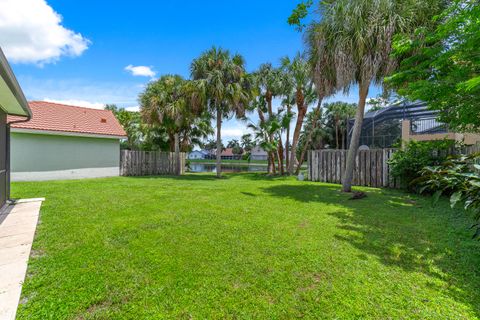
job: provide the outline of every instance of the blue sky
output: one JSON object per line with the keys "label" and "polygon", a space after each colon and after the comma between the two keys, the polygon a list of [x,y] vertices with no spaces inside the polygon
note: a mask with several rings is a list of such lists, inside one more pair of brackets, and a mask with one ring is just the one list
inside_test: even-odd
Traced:
{"label": "blue sky", "polygon": [[[0,14],[0,43],[6,54],[28,99],[42,100],[46,99],[96,107],[106,103],[115,103],[121,106],[133,109],[138,106],[137,95],[152,77],[131,74],[135,67],[143,66],[157,76],[172,72],[188,78],[190,62],[202,52],[214,45],[242,54],[246,61],[248,70],[252,71],[264,62],[278,63],[280,58],[303,50],[302,36],[285,22],[295,5],[295,1],[252,0],[208,1],[145,1],[139,0],[132,2],[95,1],[87,0],[82,1],[6,0],[11,7]],[[239,135],[245,130],[245,125],[234,120],[225,122],[224,136],[226,140]],[[357,96],[353,89],[349,96],[338,95],[329,100],[355,101]],[[22,5],[22,9],[27,11],[23,16],[13,15],[17,5]],[[379,93],[374,87],[369,96],[374,97]]]}

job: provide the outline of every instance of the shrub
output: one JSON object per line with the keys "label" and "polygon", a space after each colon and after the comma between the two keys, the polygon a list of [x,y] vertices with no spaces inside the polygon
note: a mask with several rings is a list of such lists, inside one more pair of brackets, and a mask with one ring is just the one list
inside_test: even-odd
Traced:
{"label": "shrub", "polygon": [[422,169],[427,166],[432,166],[439,165],[446,160],[449,150],[454,146],[454,142],[450,140],[439,140],[435,141],[411,141],[402,149],[395,152],[389,162],[392,176],[400,180],[403,187],[414,190],[416,186],[411,184],[412,181],[419,177]]}
{"label": "shrub", "polygon": [[421,186],[420,193],[428,192],[432,194],[435,203],[441,195],[449,195],[452,209],[458,203],[463,203],[464,209],[473,212],[477,223],[471,227],[476,229],[473,238],[480,238],[480,177],[479,173],[480,169],[480,165],[476,164],[480,158],[480,154],[475,154],[468,156],[463,156],[452,157],[440,166],[428,166],[423,169],[420,177],[413,181],[417,185]]}

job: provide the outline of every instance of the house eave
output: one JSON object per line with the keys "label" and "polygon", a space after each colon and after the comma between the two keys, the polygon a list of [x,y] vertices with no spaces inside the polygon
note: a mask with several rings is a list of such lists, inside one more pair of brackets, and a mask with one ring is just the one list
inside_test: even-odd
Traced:
{"label": "house eave", "polygon": [[6,112],[7,114],[20,116],[31,117],[32,115],[27,101],[9,64],[3,52],[0,47],[0,108]]}
{"label": "house eave", "polygon": [[97,134],[92,133],[70,132],[65,131],[43,130],[36,129],[20,128],[14,128],[14,127],[10,129],[12,133],[24,133],[44,135],[48,135],[69,136],[84,137],[99,138],[114,139],[119,140],[126,139],[126,136],[115,135]]}

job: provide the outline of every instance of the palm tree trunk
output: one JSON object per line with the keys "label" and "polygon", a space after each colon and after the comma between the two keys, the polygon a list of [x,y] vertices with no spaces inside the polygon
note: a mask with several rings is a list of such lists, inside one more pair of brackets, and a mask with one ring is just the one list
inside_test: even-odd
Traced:
{"label": "palm tree trunk", "polygon": [[[269,118],[271,120],[273,116],[272,101],[272,97],[271,93],[267,92],[266,96],[267,102],[267,106]],[[275,174],[275,154],[273,151],[269,151],[270,157],[269,155],[269,159],[271,159],[271,163],[268,165],[271,166],[271,172],[269,169],[269,173],[271,173]],[[273,134],[269,134],[268,139],[269,139],[269,143],[273,143],[274,137],[273,139]]]}
{"label": "palm tree trunk", "polygon": [[175,140],[174,136],[175,137],[174,133],[170,132],[172,131],[170,129],[168,133],[169,139],[168,143],[169,145],[169,150],[170,152],[174,152],[175,148]]}
{"label": "palm tree trunk", "polygon": [[177,132],[176,131],[174,135],[175,145],[175,150],[176,168],[176,175],[180,175],[181,173],[181,165],[180,152],[180,148],[179,133]]}
{"label": "palm tree trunk", "polygon": [[[286,144],[285,142],[286,158],[285,156],[286,165],[287,171],[289,167],[289,160],[290,156],[289,153],[290,145],[289,147],[290,141],[290,123],[288,123],[286,130]],[[287,106],[287,114],[290,114],[291,110],[291,106]]]}
{"label": "palm tree trunk", "polygon": [[302,150],[300,158],[295,174],[298,175],[305,158],[306,152],[308,149],[309,145],[311,142],[313,135],[314,132],[316,128],[318,120],[320,119],[321,113],[321,105],[323,98],[320,97],[316,108],[314,112],[313,122],[312,127],[310,131],[307,136],[303,150]]}
{"label": "palm tree trunk", "polygon": [[356,112],[354,125],[351,139],[346,161],[346,167],[344,175],[342,182],[342,188],[343,192],[351,192],[352,183],[355,160],[357,154],[364,115],[366,100],[369,90],[370,80],[365,83],[359,83],[359,100],[358,107]]}
{"label": "palm tree trunk", "polygon": [[[268,174],[269,174],[273,173],[272,166],[274,166],[274,165],[271,160],[271,152],[267,152],[267,168]],[[259,107],[258,109],[257,109],[261,125],[265,123],[265,116],[263,112]]]}
{"label": "palm tree trunk", "polygon": [[289,174],[293,174],[295,164],[297,159],[296,158],[296,151],[300,134],[301,129],[303,124],[303,122],[307,109],[302,102],[302,105],[298,107],[298,114],[296,124],[292,141],[291,156],[290,154],[289,171],[288,169]]}
{"label": "palm tree trunk", "polygon": [[221,134],[222,118],[222,114],[221,110],[218,106],[217,109],[217,140],[216,161],[216,174],[217,178],[221,178],[221,157],[222,149]]}
{"label": "palm tree trunk", "polygon": [[271,169],[272,169],[271,173],[274,175],[276,174],[275,161],[274,157],[275,157],[273,152],[269,152],[269,156],[271,163]]}
{"label": "palm tree trunk", "polygon": [[279,146],[277,150],[278,164],[278,171],[280,175],[284,175],[283,158],[284,151],[283,147],[283,143],[281,135],[279,137]]}

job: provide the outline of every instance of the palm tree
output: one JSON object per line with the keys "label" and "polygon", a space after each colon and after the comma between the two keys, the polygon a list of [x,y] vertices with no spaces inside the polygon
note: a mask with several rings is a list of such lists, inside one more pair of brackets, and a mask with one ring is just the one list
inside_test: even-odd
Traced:
{"label": "palm tree", "polygon": [[250,153],[251,150],[255,145],[252,139],[252,135],[250,134],[246,134],[242,135],[240,143],[241,147],[246,151],[244,152]]}
{"label": "palm tree", "polygon": [[[335,145],[336,149],[344,148],[345,139],[346,135],[346,125],[349,119],[355,115],[357,105],[344,102],[337,101],[325,105],[326,109],[326,115],[334,128],[335,136]],[[341,138],[342,142],[339,142]]]}
{"label": "palm tree", "polygon": [[229,51],[214,47],[205,52],[192,62],[191,67],[191,74],[193,79],[197,81],[197,88],[202,92],[205,99],[203,105],[209,110],[216,113],[217,130],[216,171],[217,177],[221,177],[221,134],[222,118],[234,114],[238,117],[244,116],[246,109],[252,98],[253,92],[249,78],[245,70],[244,61],[243,57],[237,54],[232,56]]}
{"label": "palm tree", "polygon": [[[258,125],[253,124],[249,124],[248,127],[254,132],[255,136],[256,145],[260,146],[264,150],[268,153],[268,157],[273,161],[274,154],[278,152],[279,144],[278,139],[276,139],[281,133],[281,127],[282,129],[281,120],[278,114],[273,116],[274,117],[269,118],[264,121],[259,121]],[[273,166],[273,170],[272,174],[275,174],[275,166]],[[272,135],[275,139],[271,139]]]}
{"label": "palm tree", "polygon": [[298,54],[292,59],[286,57],[282,58],[282,69],[290,75],[295,93],[295,102],[297,106],[297,119],[293,136],[288,170],[289,174],[293,174],[294,168],[296,161],[296,153],[301,130],[305,116],[307,112],[308,105],[305,99],[308,92],[314,90],[313,82],[311,76],[311,69],[310,65],[303,55]]}
{"label": "palm tree", "polygon": [[421,14],[429,7],[422,1],[382,0],[373,1],[369,0],[339,0],[321,2],[320,9],[321,21],[317,30],[325,41],[325,47],[335,53],[336,78],[339,86],[348,92],[352,85],[358,85],[359,94],[358,107],[347,157],[345,173],[342,180],[342,188],[344,192],[351,192],[351,188],[355,159],[359,145],[359,141],[367,97],[371,83],[380,84],[385,76],[389,74],[395,67],[395,58],[391,56],[393,37],[397,34],[406,30],[427,15]]}
{"label": "palm tree", "polygon": [[[257,72],[255,72],[255,77],[256,83],[259,88],[259,92],[264,98],[267,105],[268,118],[273,118],[274,114],[273,113],[272,102],[274,97],[280,95],[282,92],[282,78],[280,70],[273,67],[271,63],[267,63],[260,65],[260,66]],[[273,155],[269,155],[268,160],[269,167],[268,171],[273,173],[273,166],[275,166],[275,162],[272,163],[270,160],[275,159]],[[283,170],[283,156],[280,157],[277,155],[279,166],[279,171],[282,172]],[[269,136],[270,142],[273,142],[273,135]]]}
{"label": "palm tree", "polygon": [[165,127],[171,138],[172,134],[174,138],[174,149],[177,167],[176,171],[179,175],[181,171],[180,164],[180,140],[179,136],[182,126],[192,118],[192,114],[185,90],[186,82],[180,75],[166,75],[155,81],[149,83],[143,93],[141,93],[139,98],[142,116],[145,121],[150,124],[158,124]]}

